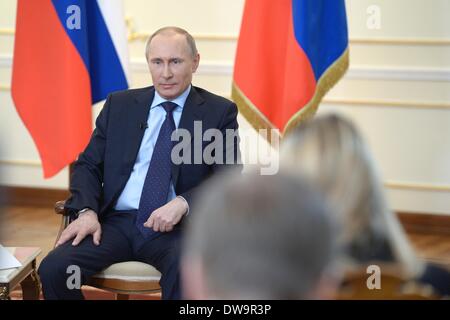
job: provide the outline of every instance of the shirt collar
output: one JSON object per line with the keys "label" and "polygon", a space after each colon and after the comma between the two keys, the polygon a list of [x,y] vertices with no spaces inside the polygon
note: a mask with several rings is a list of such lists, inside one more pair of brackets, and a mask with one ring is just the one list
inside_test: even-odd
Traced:
{"label": "shirt collar", "polygon": [[152,109],[153,108],[160,105],[160,104],[164,102],[169,101],[176,103],[179,107],[183,108],[191,89],[191,85],[189,85],[187,89],[179,96],[173,100],[169,100],[165,99],[159,95],[159,94],[155,89],[155,93],[153,101],[150,108]]}

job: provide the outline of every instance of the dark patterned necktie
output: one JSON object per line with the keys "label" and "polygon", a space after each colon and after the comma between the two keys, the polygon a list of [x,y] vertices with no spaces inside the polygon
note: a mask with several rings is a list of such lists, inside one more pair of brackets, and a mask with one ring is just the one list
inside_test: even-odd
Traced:
{"label": "dark patterned necktie", "polygon": [[153,152],[143,187],[140,200],[136,222],[138,228],[146,239],[157,237],[159,233],[150,228],[142,226],[147,220],[152,212],[167,203],[168,194],[171,178],[171,151],[174,144],[171,140],[171,134],[176,128],[172,113],[177,106],[177,104],[168,101],[161,104],[166,112],[166,117],[160,129],[159,134]]}

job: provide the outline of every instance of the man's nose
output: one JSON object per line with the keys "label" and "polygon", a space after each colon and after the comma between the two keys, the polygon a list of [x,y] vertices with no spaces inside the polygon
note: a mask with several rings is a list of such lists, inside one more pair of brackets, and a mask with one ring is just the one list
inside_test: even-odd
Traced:
{"label": "man's nose", "polygon": [[173,75],[171,70],[169,64],[167,64],[164,66],[163,73],[163,77],[165,78],[169,78],[173,76],[171,75]]}

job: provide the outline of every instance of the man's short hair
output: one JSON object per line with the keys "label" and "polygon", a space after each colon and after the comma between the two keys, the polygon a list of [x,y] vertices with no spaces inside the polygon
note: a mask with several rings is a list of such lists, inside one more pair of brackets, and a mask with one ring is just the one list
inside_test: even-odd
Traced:
{"label": "man's short hair", "polygon": [[334,247],[336,234],[330,212],[321,193],[308,183],[281,172],[276,175],[270,176],[231,174],[227,172],[227,176],[220,176],[203,187],[203,192],[199,194],[198,203],[193,207],[186,236],[185,259],[193,259],[200,262],[206,289],[211,296],[222,299],[298,299],[312,297],[321,280],[331,267],[338,250]]}
{"label": "man's short hair", "polygon": [[150,48],[150,44],[152,40],[156,35],[161,34],[180,34],[185,36],[188,45],[191,51],[192,57],[194,58],[197,56],[198,52],[195,41],[191,34],[184,29],[174,26],[168,26],[159,29],[152,34],[147,41],[145,51],[146,60],[148,57]]}

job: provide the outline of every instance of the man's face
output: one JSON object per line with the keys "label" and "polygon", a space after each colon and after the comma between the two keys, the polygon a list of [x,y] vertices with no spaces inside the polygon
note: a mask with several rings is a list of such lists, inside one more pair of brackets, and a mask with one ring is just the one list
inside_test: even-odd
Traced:
{"label": "man's face", "polygon": [[194,58],[184,35],[174,33],[172,34],[158,34],[151,41],[148,54],[148,63],[153,83],[160,96],[168,100],[172,100],[176,98],[184,92],[190,84],[192,80],[192,75],[197,69],[199,62],[199,57],[198,53]]}

